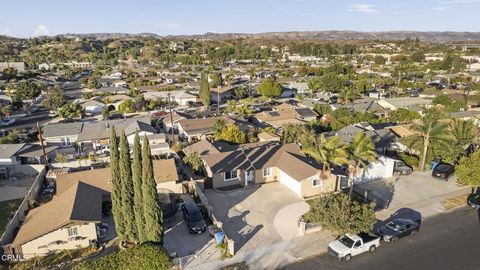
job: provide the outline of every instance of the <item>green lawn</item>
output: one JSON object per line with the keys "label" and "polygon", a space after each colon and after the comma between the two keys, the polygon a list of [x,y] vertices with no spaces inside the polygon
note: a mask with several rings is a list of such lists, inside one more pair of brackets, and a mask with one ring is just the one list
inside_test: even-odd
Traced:
{"label": "green lawn", "polygon": [[19,205],[20,205],[23,200],[24,199],[13,199],[15,200],[11,200],[0,202],[0,236],[4,232],[8,221],[12,218]]}

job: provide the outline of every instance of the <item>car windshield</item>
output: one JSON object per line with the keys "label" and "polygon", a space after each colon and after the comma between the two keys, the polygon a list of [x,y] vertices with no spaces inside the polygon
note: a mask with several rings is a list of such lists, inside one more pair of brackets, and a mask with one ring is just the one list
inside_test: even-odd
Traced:
{"label": "car windshield", "polygon": [[347,236],[345,235],[343,236],[338,240],[342,243],[342,244],[350,248],[353,246],[354,242],[354,240],[353,240]]}
{"label": "car windshield", "polygon": [[386,227],[396,232],[399,231],[401,226],[399,226],[401,225],[396,223],[392,221],[388,223],[387,223]]}
{"label": "car windshield", "polygon": [[202,217],[201,213],[197,211],[193,211],[193,213],[191,213],[190,218],[191,221],[199,221],[203,218]]}
{"label": "car windshield", "polygon": [[441,164],[435,167],[436,172],[437,171],[442,172],[448,172],[450,168],[450,166],[451,165]]}

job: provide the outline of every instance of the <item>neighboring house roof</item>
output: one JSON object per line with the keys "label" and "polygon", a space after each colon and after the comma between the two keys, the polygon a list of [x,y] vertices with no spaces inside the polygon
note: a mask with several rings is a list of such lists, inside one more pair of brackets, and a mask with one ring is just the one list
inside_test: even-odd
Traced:
{"label": "neighboring house roof", "polygon": [[210,154],[203,156],[205,162],[214,174],[241,169],[242,170],[260,169],[274,167],[278,168],[296,180],[301,181],[318,173],[323,166],[311,158],[305,156],[297,145],[293,143],[283,145],[277,142],[264,142],[262,143],[255,143],[238,146],[238,149],[231,151]]}
{"label": "neighboring house roof", "polygon": [[186,91],[181,90],[177,90],[175,91],[148,91],[143,93],[143,95],[146,100],[155,99],[159,98],[164,99],[168,98],[169,93],[170,95],[173,99],[186,99],[197,98],[197,96],[184,92]]}
{"label": "neighboring house roof", "polygon": [[95,92],[113,93],[127,93],[128,91],[128,89],[124,87],[101,87],[103,88],[96,89]]}
{"label": "neighboring house roof", "polygon": [[90,123],[85,123],[83,127],[82,131],[78,136],[78,142],[87,141],[101,139],[105,139],[110,137],[110,129],[113,125],[115,128],[117,135],[120,135],[123,130],[127,136],[128,136],[134,133],[138,130],[138,132],[146,132],[155,133],[157,132],[155,128],[151,126],[150,119],[149,117],[140,117],[136,118],[132,118],[113,120],[107,120]]}
{"label": "neighboring house roof", "polygon": [[212,142],[208,140],[201,140],[197,142],[186,147],[182,150],[186,155],[190,155],[195,152],[196,152],[200,155],[204,155],[224,152],[225,151],[231,151],[238,148],[239,147],[235,145],[231,145],[225,142],[220,141],[216,141]]}
{"label": "neighboring house roof", "polygon": [[238,87],[236,86],[229,85],[225,86],[216,88],[209,89],[212,91],[210,92],[214,92],[217,93],[222,94],[233,91]]}
{"label": "neighboring house roof", "polygon": [[[103,168],[101,169],[89,170],[65,174],[57,176],[56,185],[57,183],[57,194],[61,194],[80,181],[96,187],[103,192],[107,194],[111,192],[111,177],[110,168]],[[168,159],[166,160],[153,160],[154,179],[157,183],[161,183],[169,181],[177,181],[179,180],[174,159]]]}
{"label": "neighboring house roof", "polygon": [[81,103],[84,107],[89,107],[100,106],[104,106],[105,104],[103,102],[99,101],[98,100],[93,98],[94,99],[90,99],[85,101]]}
{"label": "neighboring house roof", "polygon": [[[43,152],[41,145],[33,144],[27,146],[29,147],[22,150],[18,152],[18,156],[21,157],[31,157],[36,158],[41,157],[44,155]],[[47,155],[52,152],[59,148],[58,146],[45,146],[45,152]]]}
{"label": "neighboring house roof", "polygon": [[261,142],[262,141],[279,141],[281,137],[278,135],[274,133],[270,132],[262,132],[257,135]]}
{"label": "neighboring house roof", "polygon": [[23,143],[21,144],[0,144],[0,159],[9,159],[20,151],[26,145]]}
{"label": "neighboring house roof", "polygon": [[126,100],[132,99],[131,97],[126,95],[119,94],[117,95],[106,96],[104,99],[108,99],[107,98],[112,102],[110,103],[115,103],[120,102]]}
{"label": "neighboring house roof", "polygon": [[365,133],[369,137],[371,138],[376,148],[386,147],[396,141],[396,136],[392,133],[388,127],[379,129],[374,129],[369,123],[364,122],[353,125],[349,125],[339,130],[335,133],[331,132],[330,135],[333,136],[337,136],[341,137],[344,143],[350,143],[353,139],[355,135],[359,132]]}
{"label": "neighboring house roof", "polygon": [[414,132],[410,130],[410,124],[407,125],[400,125],[392,127],[390,129],[392,132],[401,138],[416,134]]}
{"label": "neighboring house roof", "polygon": [[205,133],[209,133],[214,125],[216,120],[221,119],[220,117],[210,117],[212,118],[192,119],[182,119],[178,121],[179,125],[182,127],[183,131],[190,135],[200,134]]}
{"label": "neighboring house roof", "polygon": [[83,127],[83,123],[81,122],[75,122],[73,123],[65,123],[49,124],[44,126],[43,137],[45,138],[63,136],[73,135],[77,135],[81,132]]}
{"label": "neighboring house roof", "polygon": [[281,126],[284,124],[302,124],[301,119],[312,118],[316,117],[319,115],[310,108],[300,108],[284,103],[274,107],[272,111],[268,111],[262,112],[255,114],[255,117],[261,122],[265,122],[270,124],[274,126]]}
{"label": "neighboring house roof", "polygon": [[74,185],[72,185],[62,193],[55,196],[52,201],[30,210],[17,235],[12,245],[20,245],[58,229],[72,224],[79,223],[93,222],[97,223],[102,221],[102,199],[101,192],[98,188],[78,180]]}

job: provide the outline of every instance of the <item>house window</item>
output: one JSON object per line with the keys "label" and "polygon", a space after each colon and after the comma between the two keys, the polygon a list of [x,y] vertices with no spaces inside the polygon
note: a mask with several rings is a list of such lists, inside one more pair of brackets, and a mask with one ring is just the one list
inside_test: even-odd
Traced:
{"label": "house window", "polygon": [[265,177],[272,176],[273,172],[272,168],[270,167],[271,168],[267,168],[263,169],[263,176]]}
{"label": "house window", "polygon": [[70,138],[68,137],[66,138],[62,138],[60,139],[61,145],[62,146],[70,146],[71,144]]}
{"label": "house window", "polygon": [[318,187],[322,186],[322,183],[320,179],[313,179],[312,182],[312,187]]}
{"label": "house window", "polygon": [[225,177],[224,175],[225,180],[224,178],[225,181],[234,180],[238,178],[236,169],[235,171],[233,171],[225,172]]}
{"label": "house window", "polygon": [[76,236],[78,235],[78,231],[77,227],[71,227],[73,228],[68,228],[68,235],[69,237]]}

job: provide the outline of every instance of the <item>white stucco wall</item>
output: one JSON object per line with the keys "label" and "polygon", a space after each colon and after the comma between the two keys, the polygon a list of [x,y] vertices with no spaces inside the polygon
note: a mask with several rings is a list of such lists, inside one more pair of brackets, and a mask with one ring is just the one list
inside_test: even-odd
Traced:
{"label": "white stucco wall", "polygon": [[366,182],[379,179],[392,177],[394,168],[395,159],[389,158],[385,156],[379,156],[379,159],[375,162],[368,165],[368,170],[364,171],[362,170],[354,179],[355,183]]}
{"label": "white stucco wall", "polygon": [[[78,232],[78,236],[85,237],[81,240],[72,241],[68,241],[69,238],[68,233],[68,228],[66,227],[51,232],[33,240],[22,245],[21,246],[24,258],[27,259],[37,256],[43,256],[51,252],[75,249],[83,247],[88,247],[91,240],[97,240],[96,227],[95,223],[89,223],[81,225],[73,226],[77,228]],[[57,245],[47,245],[50,243],[58,240],[65,241],[68,242],[63,244]]]}

